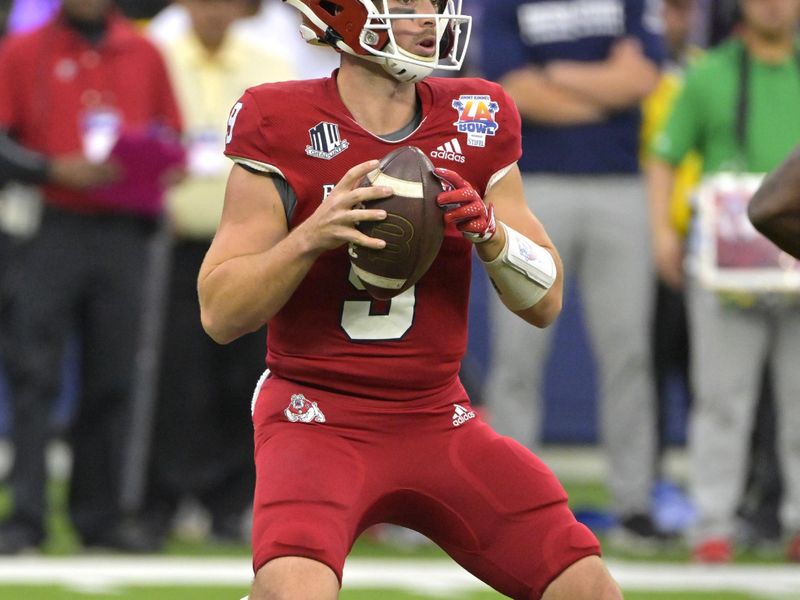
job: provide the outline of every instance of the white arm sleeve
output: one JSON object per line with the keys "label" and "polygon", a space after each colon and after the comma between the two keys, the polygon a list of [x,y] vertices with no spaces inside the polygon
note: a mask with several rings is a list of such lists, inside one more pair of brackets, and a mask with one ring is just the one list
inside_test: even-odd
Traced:
{"label": "white arm sleeve", "polygon": [[503,223],[499,223],[506,231],[506,242],[504,248],[496,258],[489,262],[483,262],[486,270],[502,302],[511,310],[518,311],[532,307],[546,295],[556,279],[557,271],[555,260],[549,251]]}

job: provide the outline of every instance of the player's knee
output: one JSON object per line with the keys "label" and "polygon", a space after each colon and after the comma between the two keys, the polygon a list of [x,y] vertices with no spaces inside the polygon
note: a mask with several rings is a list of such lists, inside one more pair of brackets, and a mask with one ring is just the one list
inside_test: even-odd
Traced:
{"label": "player's knee", "polygon": [[596,598],[598,600],[624,600],[622,592],[618,585],[611,577],[607,575],[606,580],[603,584]]}
{"label": "player's knee", "polygon": [[564,571],[549,585],[542,596],[542,600],[623,600],[622,591],[611,576],[600,558],[596,556],[590,556],[579,560]]}
{"label": "player's knee", "polygon": [[335,574],[329,567],[315,560],[299,557],[282,557],[271,560],[259,569],[254,580],[249,597],[250,600],[335,600],[338,596],[339,585]]}

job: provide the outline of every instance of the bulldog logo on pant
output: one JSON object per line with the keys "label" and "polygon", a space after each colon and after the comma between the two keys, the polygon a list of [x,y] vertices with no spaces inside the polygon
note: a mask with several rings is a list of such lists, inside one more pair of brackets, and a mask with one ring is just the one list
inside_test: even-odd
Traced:
{"label": "bulldog logo on pant", "polygon": [[302,394],[293,394],[289,405],[284,411],[286,418],[291,422],[299,422],[308,423],[312,422],[323,423],[327,420],[315,401],[310,401]]}

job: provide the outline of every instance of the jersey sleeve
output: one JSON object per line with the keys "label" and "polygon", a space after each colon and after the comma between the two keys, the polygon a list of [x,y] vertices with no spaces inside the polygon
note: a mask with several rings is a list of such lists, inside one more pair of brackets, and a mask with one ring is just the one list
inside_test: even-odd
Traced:
{"label": "jersey sleeve", "polygon": [[263,114],[256,98],[252,91],[248,89],[233,106],[228,119],[224,153],[233,161],[261,172],[274,173],[284,177],[270,149],[270,141],[268,133],[268,121]]}
{"label": "jersey sleeve", "polygon": [[641,43],[644,55],[658,65],[662,64],[665,58],[665,52],[663,38],[663,25],[661,15],[661,0],[627,0],[625,7],[626,31],[627,35],[634,37]]}
{"label": "jersey sleeve", "polygon": [[500,109],[498,113],[502,136],[496,158],[493,162],[492,175],[487,185],[487,189],[501,177],[507,169],[518,161],[522,154],[521,123],[521,118],[516,104],[501,86],[497,85],[497,95],[500,105]]}
{"label": "jersey sleeve", "polygon": [[691,68],[687,74],[682,88],[679,92],[667,119],[664,125],[656,135],[650,151],[656,156],[673,165],[678,165],[691,150],[698,148],[702,135],[703,111],[704,102],[700,91],[699,78],[703,76],[697,69]]}

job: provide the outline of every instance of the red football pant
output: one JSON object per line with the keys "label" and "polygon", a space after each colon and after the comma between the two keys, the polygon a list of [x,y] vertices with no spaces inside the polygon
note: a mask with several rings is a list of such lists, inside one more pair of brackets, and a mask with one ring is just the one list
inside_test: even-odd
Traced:
{"label": "red football pant", "polygon": [[[446,400],[401,403],[358,399],[314,389],[272,376],[263,383],[254,408],[255,452],[257,479],[254,504],[253,559],[255,571],[272,559],[282,556],[306,556],[328,565],[341,580],[345,558],[357,537],[371,525],[387,522],[415,529],[435,542],[467,570],[506,596],[527,600],[540,597],[548,584],[570,565],[583,557],[600,554],[599,542],[585,526],[577,522],[567,505],[567,494],[548,467],[519,443],[497,434],[472,411],[462,387],[456,382]],[[312,413],[317,419],[291,421],[284,412],[299,394],[306,400],[295,405],[316,408],[293,412]]]}

